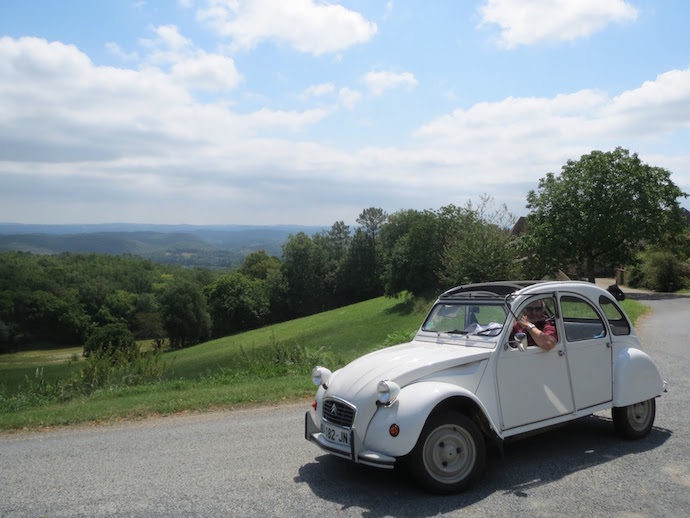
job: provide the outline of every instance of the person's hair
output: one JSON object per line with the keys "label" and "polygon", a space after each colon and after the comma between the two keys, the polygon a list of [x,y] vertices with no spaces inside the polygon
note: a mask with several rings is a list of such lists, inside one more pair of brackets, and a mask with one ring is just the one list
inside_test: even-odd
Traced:
{"label": "person's hair", "polygon": [[539,303],[540,315],[544,317],[545,321],[548,317],[546,310],[547,308],[545,301],[545,299],[539,299],[535,301],[532,301],[526,305],[523,311],[524,312],[526,312],[528,308],[535,307],[533,303],[537,302]]}

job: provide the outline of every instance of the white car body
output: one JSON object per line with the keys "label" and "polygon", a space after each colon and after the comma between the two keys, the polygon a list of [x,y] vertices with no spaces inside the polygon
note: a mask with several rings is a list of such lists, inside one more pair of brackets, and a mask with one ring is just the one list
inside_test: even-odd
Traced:
{"label": "white car body", "polygon": [[[642,422],[636,426],[633,409],[648,411],[651,400],[651,422],[654,417],[654,399],[663,393],[666,385],[650,357],[645,353],[627,317],[610,293],[590,283],[568,281],[530,283],[490,283],[455,288],[441,296],[412,342],[374,351],[332,373],[322,368],[314,407],[305,415],[305,438],[326,451],[362,464],[391,468],[400,460],[412,456],[433,471],[433,452],[421,453],[420,434],[426,441],[430,432],[424,428],[433,415],[463,415],[471,420],[485,439],[502,446],[503,439],[545,428],[618,406],[614,420],[622,421],[625,407],[632,422],[632,438],[647,435],[652,424],[644,413],[636,418]],[[558,333],[557,345],[549,351],[536,347],[515,347],[512,327],[523,308],[539,298],[553,305],[553,321]],[[506,307],[504,324],[479,335],[433,330],[432,318],[457,310],[453,318],[477,319],[474,315],[497,310],[497,303]],[[431,491],[450,492],[461,490],[474,481],[457,474],[431,473],[431,483],[425,484]],[[471,463],[484,454],[483,444],[465,444],[465,436],[460,436],[457,455],[468,446]],[[452,459],[438,460],[442,472],[448,462],[458,462],[455,451],[447,451]],[[382,381],[393,390],[379,398],[377,391]],[[481,464],[471,478],[478,478],[483,467],[483,458]],[[450,424],[444,428],[452,431],[459,427]],[[447,441],[437,443],[448,450]]]}

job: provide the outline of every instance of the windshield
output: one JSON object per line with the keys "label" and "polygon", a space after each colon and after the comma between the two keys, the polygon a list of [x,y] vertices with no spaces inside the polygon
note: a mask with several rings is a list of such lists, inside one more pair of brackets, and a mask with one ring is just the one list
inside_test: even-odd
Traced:
{"label": "windshield", "polygon": [[422,331],[427,331],[441,333],[455,333],[459,334],[495,336],[499,334],[506,319],[507,312],[502,301],[483,303],[464,301],[457,302],[440,302],[433,307],[422,327]]}

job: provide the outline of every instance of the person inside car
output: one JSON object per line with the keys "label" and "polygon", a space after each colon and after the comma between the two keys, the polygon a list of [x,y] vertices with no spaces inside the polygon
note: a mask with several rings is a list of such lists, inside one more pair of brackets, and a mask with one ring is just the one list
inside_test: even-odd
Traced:
{"label": "person inside car", "polygon": [[512,331],[512,338],[514,339],[516,333],[526,333],[527,346],[537,346],[546,351],[553,349],[558,341],[558,335],[554,321],[548,317],[544,300],[542,299],[530,302],[518,320],[513,326]]}

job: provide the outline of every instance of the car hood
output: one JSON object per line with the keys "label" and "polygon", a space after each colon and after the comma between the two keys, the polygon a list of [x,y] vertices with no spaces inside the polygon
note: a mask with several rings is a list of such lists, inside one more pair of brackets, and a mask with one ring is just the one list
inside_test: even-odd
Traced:
{"label": "car hood", "polygon": [[392,380],[402,387],[416,380],[440,371],[484,360],[490,356],[491,350],[459,345],[453,345],[415,341],[376,351],[359,358],[334,373],[329,383],[327,394],[349,399],[358,399],[363,390],[368,396],[373,390],[375,394],[378,382],[382,380]]}

